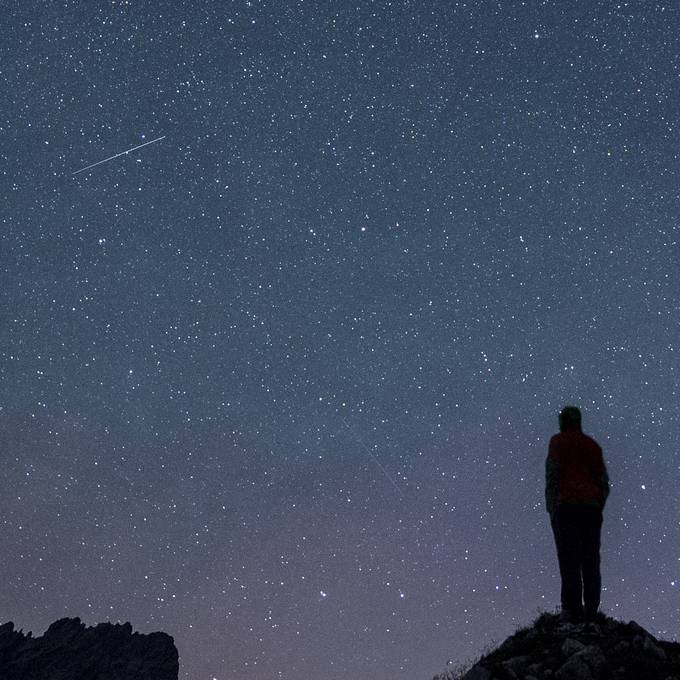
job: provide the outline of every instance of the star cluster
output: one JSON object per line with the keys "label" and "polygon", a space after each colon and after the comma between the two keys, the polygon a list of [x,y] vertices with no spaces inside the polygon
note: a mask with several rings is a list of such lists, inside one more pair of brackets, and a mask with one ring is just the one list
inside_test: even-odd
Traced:
{"label": "star cluster", "polygon": [[673,3],[534,0],[524,2],[432,0],[162,2],[49,0],[42,3],[5,2],[0,58],[3,105],[0,111],[0,510],[1,617],[39,635],[56,618],[79,615],[86,623],[130,620],[136,630],[170,632],[180,650],[180,677],[195,680],[329,678],[427,678],[442,670],[447,658],[470,659],[559,602],[559,574],[542,488],[547,443],[564,403],[582,406],[585,430],[601,443],[613,485],[602,532],[603,612],[639,623],[662,637],[678,639],[680,612],[679,397],[680,343],[679,218],[680,11]]}

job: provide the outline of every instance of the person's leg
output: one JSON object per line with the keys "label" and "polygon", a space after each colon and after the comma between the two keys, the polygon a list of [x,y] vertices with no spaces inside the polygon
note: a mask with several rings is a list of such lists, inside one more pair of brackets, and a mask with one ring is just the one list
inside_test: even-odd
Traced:
{"label": "person's leg", "polygon": [[551,521],[556,544],[561,580],[561,602],[563,611],[573,619],[579,619],[583,616],[581,565],[581,541],[578,520],[574,515],[572,509],[566,506],[560,506]]}
{"label": "person's leg", "polygon": [[601,592],[600,549],[601,528],[603,519],[601,511],[595,508],[589,509],[584,518],[582,532],[583,560],[582,564],[584,592],[585,614],[587,620],[594,620],[599,608]]}

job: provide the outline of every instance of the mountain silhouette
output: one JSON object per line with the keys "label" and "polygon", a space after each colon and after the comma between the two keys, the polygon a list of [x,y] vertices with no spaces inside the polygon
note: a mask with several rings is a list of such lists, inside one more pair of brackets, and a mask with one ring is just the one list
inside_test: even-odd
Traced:
{"label": "mountain silhouette", "polygon": [[8,680],[177,680],[179,671],[177,650],[172,637],[160,631],[148,634],[132,633],[131,623],[119,624],[101,623],[93,627],[87,627],[77,618],[65,618],[52,623],[42,637],[33,638],[30,632],[24,636],[23,631],[15,631],[12,621],[0,626],[0,679]]}

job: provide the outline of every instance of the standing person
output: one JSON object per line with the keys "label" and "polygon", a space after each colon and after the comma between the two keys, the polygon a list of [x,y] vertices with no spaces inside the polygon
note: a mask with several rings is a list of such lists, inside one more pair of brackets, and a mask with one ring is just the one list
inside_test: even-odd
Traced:
{"label": "standing person", "polygon": [[602,512],[609,493],[609,481],[601,447],[581,430],[581,412],[576,406],[566,406],[559,414],[560,433],[551,437],[546,464],[546,480],[545,497],[556,545],[561,579],[561,601],[563,618],[570,622],[593,621],[599,609],[601,588],[600,559],[600,537],[603,518]]}

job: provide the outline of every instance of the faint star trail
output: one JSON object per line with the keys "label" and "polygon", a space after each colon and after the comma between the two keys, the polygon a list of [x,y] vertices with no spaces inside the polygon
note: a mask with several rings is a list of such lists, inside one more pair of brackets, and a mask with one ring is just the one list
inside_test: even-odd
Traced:
{"label": "faint star trail", "polygon": [[350,427],[345,418],[342,418],[342,421],[350,432],[356,439],[361,446],[381,470],[385,476],[391,483],[392,485],[403,499],[403,493],[395,481],[376,457],[370,450],[358,434]]}
{"label": "faint star trail", "polygon": [[129,153],[133,151],[154,143],[161,140],[165,138],[165,135],[155,139],[136,146],[125,151],[116,154],[107,158],[94,163],[80,169],[72,173],[71,172],[72,176],[83,172],[96,166],[100,165],[118,157]]}

